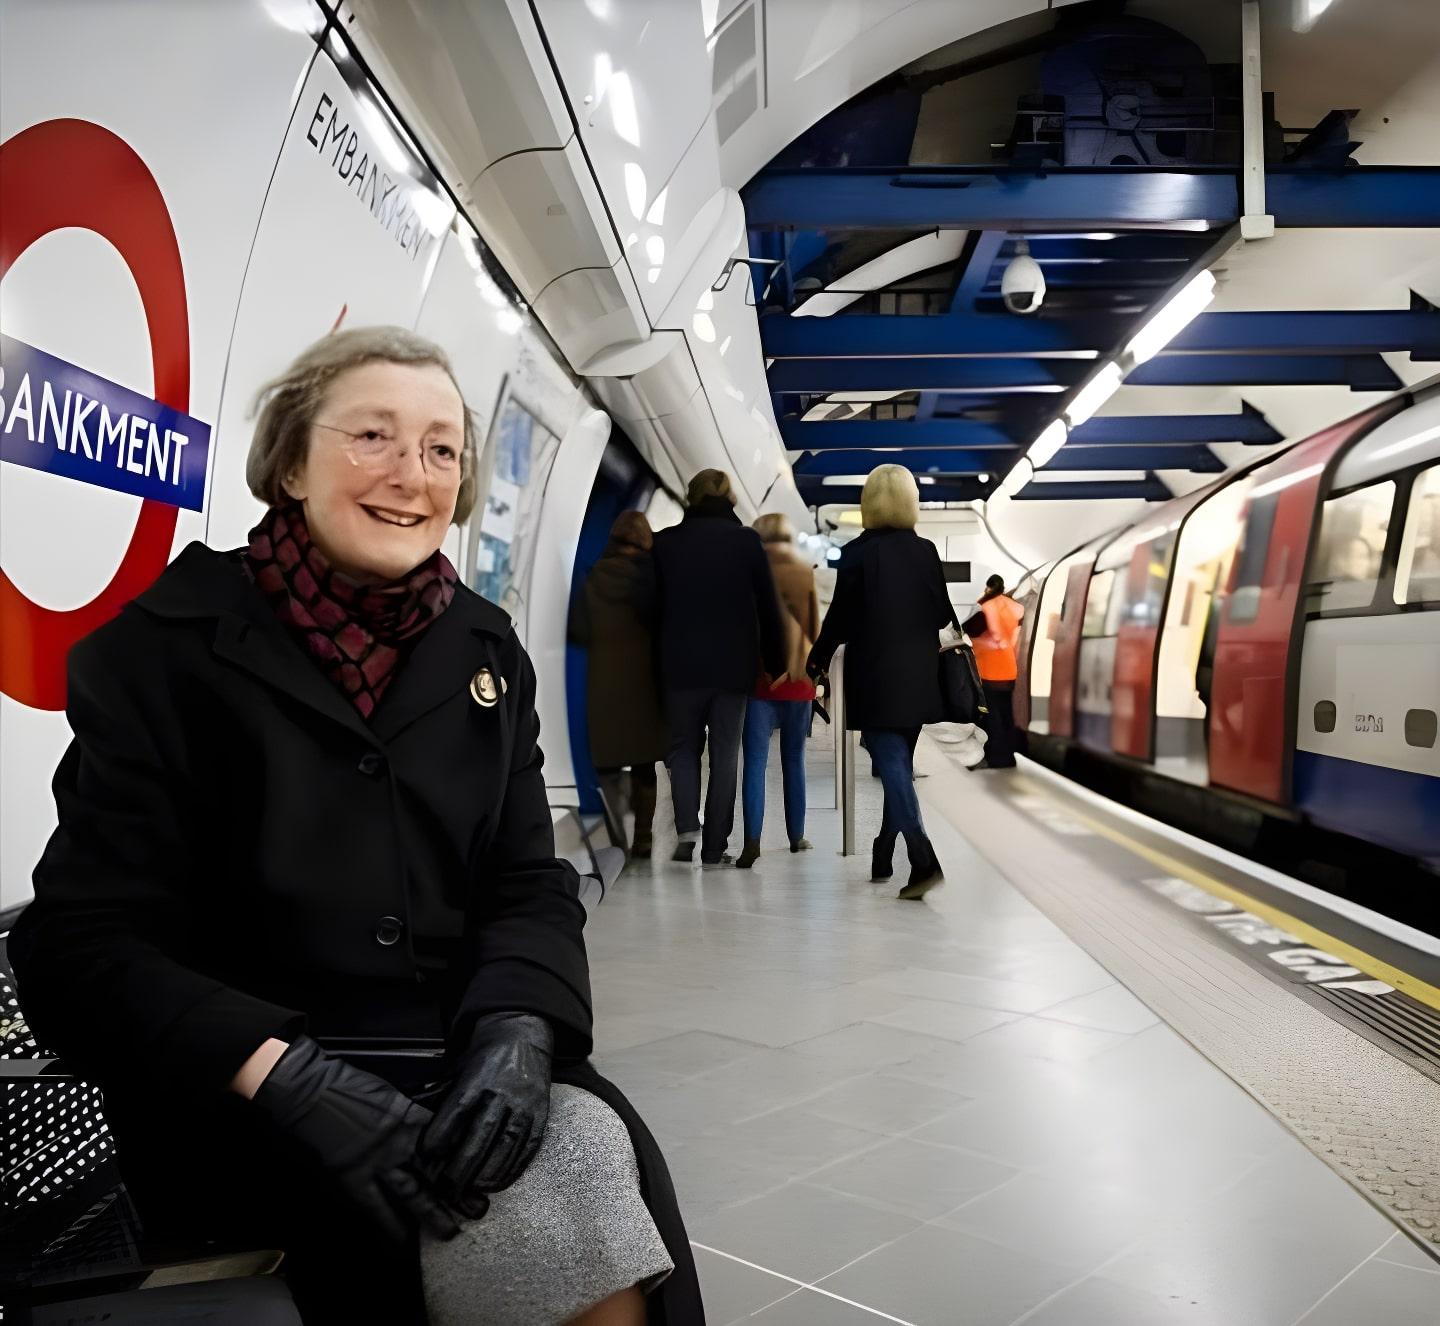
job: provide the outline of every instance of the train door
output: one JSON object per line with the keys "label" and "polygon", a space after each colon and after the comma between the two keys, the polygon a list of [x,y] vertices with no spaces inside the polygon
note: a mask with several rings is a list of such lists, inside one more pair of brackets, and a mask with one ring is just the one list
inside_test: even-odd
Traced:
{"label": "train door", "polygon": [[1114,752],[1150,762],[1154,755],[1156,672],[1160,625],[1168,591],[1177,534],[1183,520],[1198,500],[1198,492],[1168,504],[1137,533],[1128,566],[1117,571],[1116,595],[1122,597],[1116,613],[1118,621],[1115,646],[1110,743]]}
{"label": "train door", "polygon": [[1075,736],[1083,744],[1102,751],[1111,751],[1115,670],[1118,636],[1127,598],[1128,570],[1139,532],[1126,530],[1107,543],[1098,554],[1086,597],[1077,662]]}
{"label": "train door", "polygon": [[1347,453],[1338,466],[1325,501],[1305,591],[1305,621],[1297,701],[1294,788],[1296,806],[1317,823],[1426,860],[1440,862],[1440,599],[1440,426],[1439,393],[1387,421]]}
{"label": "train door", "polygon": [[1027,663],[1035,639],[1035,626],[1043,588],[1054,564],[1052,563],[1022,577],[1015,590],[1014,597],[1021,607],[1023,614],[1016,650],[1018,672],[1013,701],[1015,725],[1022,729],[1028,729],[1031,711],[1030,694],[1030,681],[1031,671]]}
{"label": "train door", "polygon": [[1054,622],[1048,714],[1049,733],[1056,736],[1071,737],[1075,736],[1076,690],[1082,629],[1097,544],[1091,545],[1071,558],[1067,572],[1063,562],[1052,575],[1051,580],[1058,580],[1064,571],[1059,617]]}
{"label": "train door", "polygon": [[1202,496],[1180,528],[1173,564],[1170,592],[1161,632],[1156,677],[1154,763],[1159,772],[1202,787],[1209,781],[1206,712],[1212,690],[1213,658],[1203,652],[1208,633],[1213,651],[1214,632],[1241,532],[1241,515],[1246,495],[1256,480],[1253,473],[1225,482]]}
{"label": "train door", "polygon": [[1289,802],[1299,628],[1300,597],[1324,473],[1342,448],[1404,404],[1401,398],[1384,403],[1319,433],[1275,459],[1248,494],[1243,519],[1244,529],[1216,639],[1210,724],[1211,783],[1281,805]]}

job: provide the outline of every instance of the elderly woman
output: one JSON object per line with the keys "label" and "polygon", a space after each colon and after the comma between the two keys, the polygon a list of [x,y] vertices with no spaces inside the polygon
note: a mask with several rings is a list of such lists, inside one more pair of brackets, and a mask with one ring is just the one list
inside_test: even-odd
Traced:
{"label": "elderly woman", "polygon": [[913,753],[922,725],[944,719],[938,675],[938,631],[949,623],[958,628],[935,545],[914,533],[920,509],[916,479],[903,467],[887,463],[872,471],[863,488],[861,506],[863,532],[842,549],[833,598],[810,658],[811,674],[824,670],[839,645],[846,644],[845,689],[847,726],[860,730],[885,794],[882,826],[872,848],[872,880],[881,881],[893,877],[893,853],[897,835],[905,838],[911,871],[898,897],[917,900],[943,879],[940,864],[925,830],[913,781]]}
{"label": "elderly woman", "polygon": [[[305,1322],[676,1323],[702,1320],[693,1268],[663,1158],[628,1102],[589,1066],[592,1014],[574,871],[555,856],[541,768],[533,668],[504,613],[462,586],[439,547],[476,500],[474,427],[442,350],[408,331],[381,327],[340,332],[312,345],[264,392],[246,478],[269,510],[239,551],[190,545],[145,594],[71,652],[68,711],[75,737],[54,778],[60,823],[35,873],[36,899],[13,932],[9,950],[34,1032],[102,1090],[122,1173],[154,1241],[280,1248]],[[360,1052],[377,1037],[410,1052],[373,1061]],[[427,1039],[446,1044],[443,1062],[414,1053]]]}
{"label": "elderly woman", "polygon": [[736,867],[751,868],[760,855],[766,791],[766,771],[772,731],[779,727],[785,824],[792,854],[812,848],[804,836],[806,800],[805,747],[816,688],[805,672],[807,659],[819,630],[819,610],[813,568],[794,549],[794,527],[783,513],[770,513],[758,517],[753,525],[765,548],[780,605],[786,644],[786,673],[779,678],[762,670],[746,706],[743,735],[742,807],[745,843]]}

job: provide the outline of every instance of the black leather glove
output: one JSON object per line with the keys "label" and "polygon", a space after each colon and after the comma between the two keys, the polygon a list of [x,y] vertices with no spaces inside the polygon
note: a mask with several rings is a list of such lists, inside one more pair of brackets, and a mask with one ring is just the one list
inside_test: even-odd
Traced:
{"label": "black leather glove", "polygon": [[396,1241],[404,1241],[412,1226],[422,1224],[439,1238],[451,1238],[459,1231],[455,1220],[422,1180],[415,1160],[417,1143],[432,1115],[382,1079],[329,1055],[313,1040],[303,1035],[290,1044],[256,1091],[252,1101],[275,1125],[307,1149],[353,1201],[362,1208]]}
{"label": "black leather glove", "polygon": [[443,1198],[459,1203],[473,1198],[473,1194],[503,1190],[517,1179],[535,1156],[543,1137],[549,1111],[554,1033],[542,1017],[518,1012],[498,1012],[479,1016],[458,1061],[454,1078],[420,1144],[420,1155]]}

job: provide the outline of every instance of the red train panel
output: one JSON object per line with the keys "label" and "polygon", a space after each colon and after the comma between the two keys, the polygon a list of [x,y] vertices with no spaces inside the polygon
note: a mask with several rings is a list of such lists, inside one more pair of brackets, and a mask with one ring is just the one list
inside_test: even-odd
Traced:
{"label": "red train panel", "polygon": [[1403,398],[1389,401],[1335,425],[1291,449],[1266,467],[1264,479],[1249,492],[1244,510],[1242,542],[1234,564],[1217,640],[1210,712],[1210,779],[1213,784],[1279,804],[1289,802],[1295,677],[1301,634],[1297,618],[1308,554],[1318,513],[1320,482],[1342,448],[1405,404]]}
{"label": "red train panel", "polygon": [[1078,677],[1078,660],[1086,599],[1096,556],[1093,551],[1069,569],[1054,649],[1049,712],[1049,733],[1071,738],[1074,734],[1075,705]]}

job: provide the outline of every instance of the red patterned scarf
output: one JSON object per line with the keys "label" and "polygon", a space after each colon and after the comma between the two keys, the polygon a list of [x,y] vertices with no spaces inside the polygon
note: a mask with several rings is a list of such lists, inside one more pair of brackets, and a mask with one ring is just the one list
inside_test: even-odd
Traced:
{"label": "red patterned scarf", "polygon": [[297,636],[303,647],[366,720],[372,715],[400,663],[402,643],[415,638],[446,610],[454,596],[458,573],[440,551],[399,580],[363,585],[333,568],[311,539],[301,505],[272,508],[249,536],[248,569],[281,621]]}

